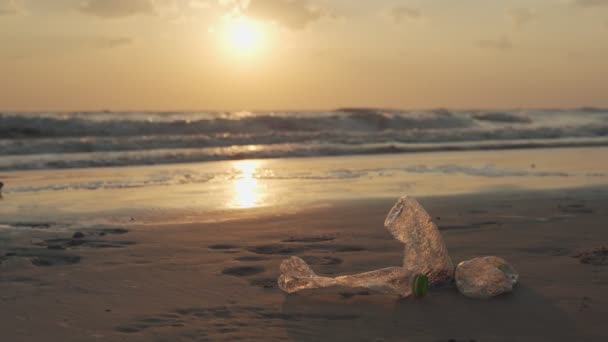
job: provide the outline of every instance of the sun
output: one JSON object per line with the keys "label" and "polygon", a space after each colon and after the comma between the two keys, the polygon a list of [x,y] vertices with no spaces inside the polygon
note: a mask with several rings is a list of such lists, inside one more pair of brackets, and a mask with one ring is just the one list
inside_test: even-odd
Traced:
{"label": "sun", "polygon": [[239,54],[250,54],[255,52],[260,49],[263,42],[263,34],[261,26],[257,23],[250,19],[245,17],[238,17],[230,20],[226,25],[226,32],[225,37],[227,45],[235,52]]}

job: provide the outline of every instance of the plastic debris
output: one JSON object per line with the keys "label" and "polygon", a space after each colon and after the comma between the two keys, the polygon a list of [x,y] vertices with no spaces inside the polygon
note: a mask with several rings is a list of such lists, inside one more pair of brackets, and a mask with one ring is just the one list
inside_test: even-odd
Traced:
{"label": "plastic debris", "polygon": [[444,243],[438,230],[428,214],[416,200],[408,197],[402,197],[389,213],[385,222],[385,226],[394,237],[405,244],[404,263],[402,267],[392,267],[359,274],[342,276],[334,278],[318,276],[303,260],[297,257],[292,257],[282,263],[280,267],[281,275],[278,282],[280,288],[286,292],[291,293],[306,289],[311,289],[335,286],[354,287],[364,287],[379,293],[394,294],[404,297],[409,297],[414,291],[417,297],[424,297],[429,286],[451,280],[453,272],[453,266]]}
{"label": "plastic debris", "polygon": [[450,282],[453,276],[454,267],[440,233],[430,216],[422,206],[413,198],[405,196],[398,200],[387,216],[384,225],[394,237],[405,245],[403,263],[403,267],[410,275],[421,274],[426,275],[432,285]]}
{"label": "plastic debris", "polygon": [[[358,274],[333,277],[318,276],[301,258],[293,257],[282,262],[280,268],[281,274],[278,280],[279,288],[288,293],[294,293],[303,290],[337,286],[348,287],[363,287],[379,293],[394,294],[404,297],[414,296],[420,298],[426,295],[430,287],[454,282],[454,267],[440,233],[430,216],[415,199],[406,196],[399,199],[387,216],[384,225],[393,236],[405,245],[403,267],[391,267]],[[487,298],[511,291],[518,278],[518,274],[506,261],[497,257],[483,257],[460,263],[456,271],[456,284],[461,293],[470,298]]]}
{"label": "plastic debris", "polygon": [[455,280],[459,291],[464,295],[471,298],[484,299],[490,298],[504,293],[511,292],[518,280],[519,276],[512,266],[503,259],[495,256],[486,256],[462,262],[457,266],[455,274]]}
{"label": "plastic debris", "polygon": [[334,286],[353,287],[363,287],[379,293],[390,294],[395,294],[403,297],[407,297],[411,295],[413,286],[411,276],[402,267],[392,267],[354,275],[347,275],[334,278],[318,276],[312,270],[301,258],[296,257],[292,257],[283,261],[280,267],[281,273],[278,282],[279,287],[285,292],[292,293],[307,289],[325,288]]}

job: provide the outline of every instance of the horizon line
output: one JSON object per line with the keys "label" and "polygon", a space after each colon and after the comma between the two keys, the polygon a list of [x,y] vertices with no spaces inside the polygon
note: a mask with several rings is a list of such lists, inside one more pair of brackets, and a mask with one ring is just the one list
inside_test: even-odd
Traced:
{"label": "horizon line", "polygon": [[467,111],[502,111],[525,110],[573,110],[592,111],[597,110],[604,111],[608,111],[608,105],[602,106],[597,106],[581,105],[583,106],[547,107],[543,106],[517,107],[449,107],[445,106],[413,108],[385,107],[377,106],[341,106],[333,108],[299,109],[106,109],[79,109],[73,110],[61,109],[57,110],[53,109],[33,110],[8,110],[0,109],[0,114],[9,114],[14,113],[23,114],[46,113],[154,113],[219,113],[223,112],[234,113],[242,112],[259,113],[264,113],[281,112],[285,113],[294,112],[334,112],[363,111],[367,110],[374,111],[437,111],[442,110]]}

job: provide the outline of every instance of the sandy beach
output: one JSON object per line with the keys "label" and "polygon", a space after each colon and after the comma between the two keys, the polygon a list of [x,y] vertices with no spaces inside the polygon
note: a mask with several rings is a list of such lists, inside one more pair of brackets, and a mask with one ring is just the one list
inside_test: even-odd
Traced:
{"label": "sandy beach", "polygon": [[[288,295],[277,289],[278,265],[291,255],[301,256],[321,275],[349,274],[401,264],[402,247],[383,227],[384,218],[396,199],[392,196],[328,199],[299,206],[290,199],[289,210],[258,207],[190,214],[187,221],[168,216],[164,220],[144,219],[140,210],[131,223],[117,224],[127,219],[117,214],[113,223],[61,226],[52,220],[15,223],[2,228],[0,276],[0,326],[7,341],[471,341],[601,341],[608,337],[603,321],[608,311],[606,256],[589,254],[607,242],[608,189],[600,185],[545,189],[517,189],[492,185],[485,190],[447,195],[418,196],[439,227],[455,263],[482,255],[498,255],[510,261],[520,273],[520,283],[512,293],[485,301],[466,299],[454,288],[433,289],[425,299],[403,299],[375,294],[363,289],[327,289]],[[19,193],[4,195],[3,205],[19,199]],[[495,178],[476,175],[469,185],[486,179],[497,182]],[[326,183],[328,191],[342,187],[337,181]],[[120,190],[126,195],[139,189]],[[427,179],[443,179],[430,173]],[[462,160],[469,160],[476,155],[464,155]],[[420,155],[419,160],[432,156]]]}
{"label": "sandy beach", "polygon": [[0,0],[0,342],[335,342],[608,342],[608,86],[608,0],[469,1],[237,0]]}

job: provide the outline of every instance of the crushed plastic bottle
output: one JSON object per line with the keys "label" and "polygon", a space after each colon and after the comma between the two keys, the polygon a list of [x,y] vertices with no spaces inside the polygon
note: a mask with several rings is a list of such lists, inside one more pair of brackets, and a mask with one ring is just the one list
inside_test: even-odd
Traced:
{"label": "crushed plastic bottle", "polygon": [[486,256],[462,262],[457,266],[455,274],[455,279],[458,290],[464,295],[471,298],[481,299],[485,299],[497,296],[504,293],[511,292],[518,280],[519,276],[512,266],[503,259],[495,256]]}
{"label": "crushed plastic bottle", "polygon": [[[453,276],[453,265],[438,229],[428,214],[417,201],[409,197],[402,197],[391,210],[386,218],[385,226],[394,237],[405,245],[404,260],[402,267],[392,267],[354,275],[341,276],[334,278],[318,276],[301,258],[293,257],[285,261],[280,265],[281,274],[278,281],[279,287],[286,292],[293,293],[302,290],[335,286],[354,287],[364,287],[377,292],[389,294],[396,294],[402,297],[407,297],[413,294],[426,294],[426,287],[451,281]],[[425,281],[420,281],[420,276],[424,276]],[[418,286],[424,284],[423,289]]]}
{"label": "crushed plastic bottle", "polygon": [[398,200],[387,216],[384,225],[394,237],[405,245],[403,263],[403,267],[409,275],[422,274],[428,277],[432,286],[449,282],[453,279],[454,267],[440,232],[425,209],[413,198],[405,196]]}

